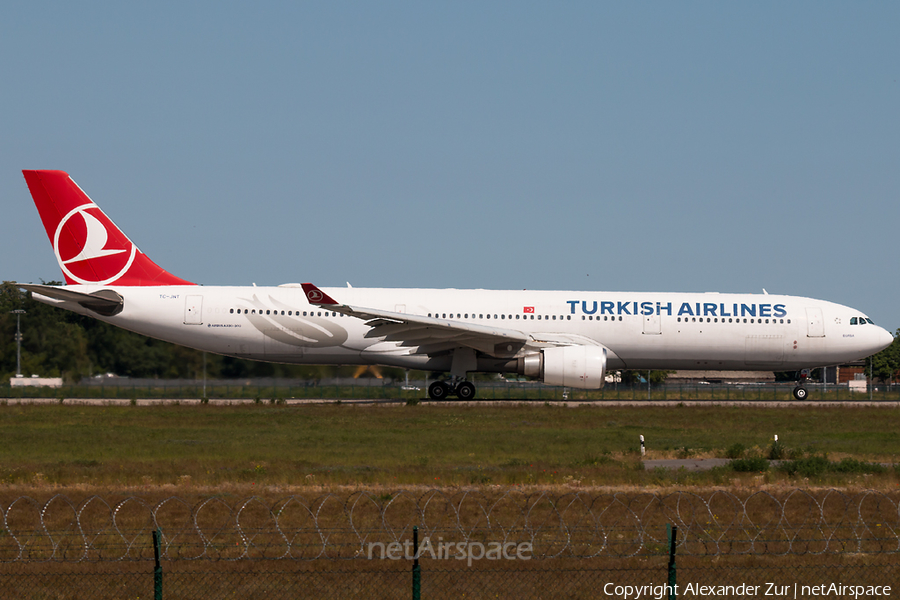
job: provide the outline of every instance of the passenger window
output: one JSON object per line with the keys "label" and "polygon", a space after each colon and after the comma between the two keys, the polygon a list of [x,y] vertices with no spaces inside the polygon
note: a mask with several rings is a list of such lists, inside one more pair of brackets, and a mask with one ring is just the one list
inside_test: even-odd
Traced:
{"label": "passenger window", "polygon": [[554,320],[556,320],[556,315],[553,315],[552,318]]}

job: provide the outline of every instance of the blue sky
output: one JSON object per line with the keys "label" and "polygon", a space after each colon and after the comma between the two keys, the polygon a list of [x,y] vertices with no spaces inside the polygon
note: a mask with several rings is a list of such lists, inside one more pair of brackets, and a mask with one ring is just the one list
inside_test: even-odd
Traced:
{"label": "blue sky", "polygon": [[205,284],[261,285],[311,281],[321,286],[430,287],[639,291],[785,292],[854,305],[891,331],[900,326],[897,227],[900,217],[900,4],[887,2],[637,3],[355,3],[80,3],[4,2],[0,7],[0,197],[3,209],[0,279],[24,282],[62,278],[20,172],[24,168],[65,169],[153,260],[183,278]]}

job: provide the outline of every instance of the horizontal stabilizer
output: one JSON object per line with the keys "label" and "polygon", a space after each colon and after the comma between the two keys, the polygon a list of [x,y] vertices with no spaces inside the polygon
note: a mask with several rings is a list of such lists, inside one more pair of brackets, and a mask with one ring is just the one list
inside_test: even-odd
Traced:
{"label": "horizontal stabilizer", "polygon": [[29,284],[16,284],[21,288],[46,297],[68,302],[73,302],[100,315],[109,317],[120,313],[124,306],[124,299],[116,292],[112,290],[103,290],[90,294],[83,293],[52,286]]}

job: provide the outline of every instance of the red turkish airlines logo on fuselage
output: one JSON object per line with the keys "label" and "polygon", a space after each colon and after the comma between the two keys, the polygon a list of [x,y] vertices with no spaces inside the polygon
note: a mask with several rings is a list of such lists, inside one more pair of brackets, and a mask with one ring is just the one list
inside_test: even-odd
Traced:
{"label": "red turkish airlines logo on fuselage", "polygon": [[94,203],[90,203],[75,208],[62,218],[56,230],[53,241],[54,250],[61,269],[68,278],[77,283],[106,285],[114,282],[127,272],[133,262],[137,250],[135,246]]}

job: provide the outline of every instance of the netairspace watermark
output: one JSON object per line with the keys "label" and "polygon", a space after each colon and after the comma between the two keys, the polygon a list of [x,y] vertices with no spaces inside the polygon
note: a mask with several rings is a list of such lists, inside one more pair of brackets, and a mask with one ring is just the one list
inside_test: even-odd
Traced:
{"label": "netairspace watermark", "polygon": [[416,553],[414,552],[412,541],[383,543],[385,542],[372,542],[368,544],[366,557],[370,560],[374,558],[394,560],[412,560],[426,557],[438,560],[448,560],[453,559],[467,562],[467,566],[471,567],[473,561],[486,560],[532,560],[533,544],[529,542],[516,543],[510,542],[453,542],[445,541],[439,537],[437,543],[432,543],[429,537],[424,537]]}
{"label": "netairspace watermark", "polygon": [[604,585],[603,592],[606,596],[624,600],[664,600],[671,595],[678,596],[682,594],[695,595],[706,597],[716,596],[741,597],[764,597],[787,598],[796,600],[811,597],[859,598],[874,597],[890,597],[892,590],[891,586],[861,585],[852,585],[840,583],[822,583],[818,585],[782,584],[767,582],[760,585],[745,584],[735,585],[701,585],[693,583],[672,585],[666,584],[650,584],[638,586],[609,583]]}

